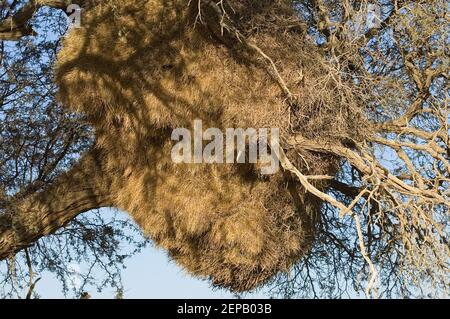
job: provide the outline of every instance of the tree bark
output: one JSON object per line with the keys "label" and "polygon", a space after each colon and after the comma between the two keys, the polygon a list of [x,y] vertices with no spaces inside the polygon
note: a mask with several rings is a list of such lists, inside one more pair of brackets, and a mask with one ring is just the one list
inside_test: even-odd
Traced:
{"label": "tree bark", "polygon": [[94,209],[111,205],[110,194],[110,182],[102,167],[102,158],[100,150],[94,149],[84,155],[81,159],[72,169],[58,177],[55,182],[50,185],[44,190],[26,197],[14,199],[8,207],[7,212],[0,215],[0,260],[7,258],[36,242],[39,238],[51,234],[68,223],[81,213]]}

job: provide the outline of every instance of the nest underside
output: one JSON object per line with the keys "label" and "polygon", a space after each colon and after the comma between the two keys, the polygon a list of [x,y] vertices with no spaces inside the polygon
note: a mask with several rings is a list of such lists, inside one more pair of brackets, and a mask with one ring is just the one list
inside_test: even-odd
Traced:
{"label": "nest underside", "polygon": [[[60,89],[58,99],[71,110],[83,113],[96,131],[97,147],[106,150],[105,164],[114,179],[111,189],[116,206],[129,212],[144,231],[178,263],[193,274],[210,279],[216,285],[238,291],[247,291],[264,284],[281,271],[289,271],[290,267],[309,251],[314,240],[315,229],[320,217],[321,202],[309,195],[289,174],[282,172],[269,176],[262,176],[253,164],[214,165],[202,164],[174,164],[170,157],[170,130],[180,127],[192,128],[194,119],[202,119],[204,127],[229,128],[280,128],[282,143],[294,134],[339,144],[342,137],[360,138],[364,134],[359,128],[363,118],[356,107],[358,102],[351,92],[344,92],[327,75],[330,71],[329,66],[318,49],[306,40],[304,27],[297,17],[291,1],[227,1],[225,8],[246,40],[257,45],[275,64],[277,72],[264,56],[247,48],[231,33],[216,33],[220,22],[212,11],[204,10],[199,17],[198,7],[183,1],[104,1],[85,14],[82,28],[72,30],[65,40],[57,59],[56,80]],[[289,148],[287,154],[293,163],[306,174],[334,175],[339,167],[337,158]],[[274,75],[278,72],[295,98],[294,103],[286,103],[287,97]],[[327,183],[316,183],[318,188],[325,189]]]}

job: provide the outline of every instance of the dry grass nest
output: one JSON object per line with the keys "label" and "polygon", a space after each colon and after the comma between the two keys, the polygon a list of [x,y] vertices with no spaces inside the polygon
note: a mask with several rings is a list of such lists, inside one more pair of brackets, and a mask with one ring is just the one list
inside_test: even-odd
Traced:
{"label": "dry grass nest", "polygon": [[[157,0],[111,0],[102,2],[84,14],[82,27],[71,31],[65,38],[57,60],[56,81],[59,86],[59,100],[71,110],[83,113],[96,131],[96,146],[105,150],[105,165],[113,178],[111,192],[115,200],[114,205],[128,212],[157,245],[167,250],[172,258],[191,273],[211,280],[216,285],[238,291],[250,290],[265,283],[281,271],[289,271],[290,267],[309,252],[320,216],[321,202],[308,195],[292,177],[283,171],[269,177],[260,175],[254,165],[246,164],[223,165],[191,164],[173,164],[170,158],[171,130],[178,127],[192,128],[194,119],[202,119],[204,126],[223,128],[229,127],[280,128],[282,141],[293,134],[340,144],[342,137],[361,138],[362,118],[355,92],[341,87],[337,84],[331,67],[317,47],[306,39],[305,26],[298,20],[292,0],[223,1],[223,8],[244,41],[230,31],[222,30],[220,15],[208,6],[209,1],[198,2]],[[338,158],[287,149],[287,154],[298,168],[308,174],[335,174],[338,168]],[[296,101],[289,100],[276,78],[273,67],[261,54],[249,48],[246,43],[253,43],[274,62],[278,72]],[[316,183],[316,187],[327,188],[326,183]]]}

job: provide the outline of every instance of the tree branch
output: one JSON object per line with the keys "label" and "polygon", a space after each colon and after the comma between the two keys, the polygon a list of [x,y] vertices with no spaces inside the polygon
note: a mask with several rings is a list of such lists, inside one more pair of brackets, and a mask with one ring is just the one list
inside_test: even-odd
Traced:
{"label": "tree branch", "polygon": [[40,238],[54,232],[65,225],[81,213],[94,209],[111,205],[107,175],[101,167],[101,153],[95,148],[83,157],[77,165],[69,171],[61,176],[51,185],[39,193],[14,199],[8,206],[6,212],[0,215],[0,260],[8,257],[29,246]]}
{"label": "tree branch", "polygon": [[14,14],[0,21],[0,40],[9,40],[11,41],[18,40],[22,37],[35,34],[29,23],[36,11],[45,6],[57,9],[65,10],[70,4],[77,4],[81,6],[89,4],[92,0],[79,0],[75,1],[69,0],[29,0],[25,5]]}

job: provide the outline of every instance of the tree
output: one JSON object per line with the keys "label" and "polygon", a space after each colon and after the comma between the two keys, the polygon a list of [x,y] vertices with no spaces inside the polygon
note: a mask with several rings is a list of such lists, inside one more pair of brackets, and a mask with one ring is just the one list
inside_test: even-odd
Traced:
{"label": "tree", "polygon": [[[0,220],[0,258],[7,259],[23,250],[30,265],[28,249],[39,239],[78,223],[77,215],[93,209],[112,206],[126,210],[153,241],[168,250],[172,258],[195,275],[211,278],[213,284],[241,292],[269,283],[276,294],[339,297],[351,290],[364,290],[367,296],[418,295],[431,291],[445,294],[448,281],[448,221],[450,169],[448,89],[448,19],[445,1],[239,1],[113,1],[72,1],[85,6],[81,28],[70,31],[58,52],[59,38],[36,46],[34,29],[58,30],[57,9],[64,9],[71,1],[6,1],[1,6],[0,39],[4,39],[2,58],[2,138]],[[282,172],[270,177],[260,176],[254,165],[176,165],[170,162],[171,129],[191,126],[196,117],[215,127],[279,127],[281,132],[280,153]],[[12,54],[8,46],[24,49]],[[84,232],[82,227],[73,230],[74,236]],[[50,79],[55,69],[55,83]]]}
{"label": "tree", "polygon": [[[17,200],[38,192],[54,181],[57,176],[65,171],[92,144],[93,138],[92,132],[79,115],[65,112],[55,100],[56,87],[52,79],[52,67],[59,44],[60,38],[66,31],[67,26],[66,17],[57,10],[48,10],[42,9],[34,15],[33,21],[39,34],[28,38],[19,38],[14,42],[2,42],[0,56],[1,63],[0,132],[0,212],[5,213],[14,196]],[[30,298],[34,293],[34,285],[44,271],[52,272],[62,284],[64,293],[74,293],[79,297],[85,285],[94,283],[99,287],[110,285],[120,290],[120,269],[125,259],[145,244],[140,234],[131,223],[119,217],[104,217],[105,213],[95,209],[87,216],[80,216],[58,232],[40,240],[31,247],[7,258],[1,265],[1,296],[14,296],[25,297],[24,288],[29,290]],[[71,268],[72,264],[84,265],[87,271],[79,274],[80,287],[73,286],[70,279],[75,276]],[[24,3],[15,2],[15,8],[2,1],[1,13],[2,21]],[[131,250],[121,249],[127,241],[131,244]],[[99,282],[95,277],[99,275],[103,277]]]}

